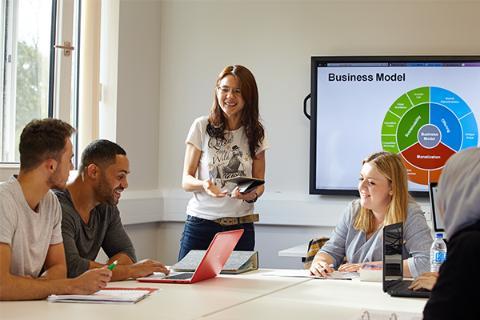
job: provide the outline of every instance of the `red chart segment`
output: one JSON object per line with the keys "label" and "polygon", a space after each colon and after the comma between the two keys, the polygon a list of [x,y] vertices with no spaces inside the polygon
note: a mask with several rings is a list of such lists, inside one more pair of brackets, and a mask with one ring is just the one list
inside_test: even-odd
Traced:
{"label": "red chart segment", "polygon": [[439,169],[443,167],[445,163],[455,152],[451,149],[442,143],[439,143],[436,147],[428,149],[424,147],[419,143],[417,143],[412,146],[402,151],[401,154],[404,158],[414,166],[419,168],[428,170]]}

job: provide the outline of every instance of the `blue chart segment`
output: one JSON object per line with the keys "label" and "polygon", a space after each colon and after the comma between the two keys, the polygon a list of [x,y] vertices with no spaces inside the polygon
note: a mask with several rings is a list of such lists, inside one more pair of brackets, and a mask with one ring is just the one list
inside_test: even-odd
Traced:
{"label": "blue chart segment", "polygon": [[457,118],[461,118],[467,114],[471,113],[471,110],[465,102],[459,96],[452,92],[448,90],[442,88],[436,87],[430,87],[430,101],[436,103],[445,107],[449,109],[454,112]]}
{"label": "blue chart segment", "polygon": [[389,109],[384,119],[382,127],[382,145],[384,150],[400,154],[408,172],[409,178],[412,182],[425,185],[432,181],[438,181],[441,171],[449,157],[455,153],[470,147],[478,146],[478,129],[475,117],[467,103],[458,95],[448,90],[438,87],[419,87],[407,92],[395,100]]}
{"label": "blue chart segment", "polygon": [[[474,115],[469,107],[464,100],[454,93],[445,89],[437,87],[431,87],[431,102],[434,103],[453,113],[459,123],[462,133],[461,137],[457,137],[456,139],[461,139],[461,143],[458,149],[453,148],[458,151],[470,147],[474,147],[478,145],[478,130],[476,121]],[[434,115],[434,111],[439,112],[437,121],[447,121],[447,115],[444,120],[439,113],[442,113],[439,108],[432,108],[432,118]],[[454,124],[455,120],[452,117],[449,122]],[[454,135],[457,135],[461,132],[457,131]],[[452,139],[453,134],[449,135]]]}
{"label": "blue chart segment", "polygon": [[462,144],[462,128],[458,119],[452,111],[441,105],[434,103],[430,103],[430,123],[438,128],[441,134],[441,139],[444,144],[455,151],[460,151]]}

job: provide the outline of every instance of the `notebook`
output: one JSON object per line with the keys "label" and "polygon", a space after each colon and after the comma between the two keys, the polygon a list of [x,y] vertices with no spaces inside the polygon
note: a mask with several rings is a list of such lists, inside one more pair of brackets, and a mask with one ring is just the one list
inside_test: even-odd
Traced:
{"label": "notebook", "polygon": [[193,283],[216,277],[220,272],[228,259],[243,233],[243,229],[221,232],[220,232],[215,235],[198,266],[194,272],[177,273],[173,275],[164,277],[155,274],[148,277],[137,278],[137,281],[142,282],[169,283]]}
{"label": "notebook", "polygon": [[50,302],[77,303],[94,303],[98,304],[121,303],[135,303],[145,298],[152,292],[158,290],[154,288],[105,288],[94,293],[90,295],[52,295],[48,296],[47,301]]}
{"label": "notebook", "polygon": [[399,297],[429,298],[430,292],[425,290],[421,291],[415,291],[408,289],[412,281],[406,280],[403,279],[403,223],[397,223],[383,227],[383,274],[382,278],[383,286],[383,291],[388,293],[392,296]]}

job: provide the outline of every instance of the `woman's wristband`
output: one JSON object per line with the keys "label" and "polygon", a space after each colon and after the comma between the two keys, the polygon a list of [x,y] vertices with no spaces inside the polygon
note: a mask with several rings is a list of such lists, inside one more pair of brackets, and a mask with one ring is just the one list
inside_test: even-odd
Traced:
{"label": "woman's wristband", "polygon": [[249,203],[253,203],[257,201],[258,197],[259,197],[257,193],[255,191],[255,195],[254,199],[250,200],[245,200],[245,202]]}

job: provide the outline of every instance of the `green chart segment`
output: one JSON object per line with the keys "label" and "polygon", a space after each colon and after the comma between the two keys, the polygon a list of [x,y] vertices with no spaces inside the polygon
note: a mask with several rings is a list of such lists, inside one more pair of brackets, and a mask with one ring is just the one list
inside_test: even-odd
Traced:
{"label": "green chart segment", "polygon": [[429,103],[422,103],[417,106],[408,110],[400,120],[397,130],[397,143],[400,150],[404,150],[418,142],[418,138],[417,135],[419,130],[425,125],[429,123]]}
{"label": "green chart segment", "polygon": [[431,181],[437,181],[443,167],[448,158],[455,153],[466,148],[477,146],[478,142],[478,129],[474,114],[464,100],[451,91],[437,87],[420,87],[407,92],[394,101],[385,116],[382,126],[382,145],[384,150],[400,154],[409,174],[409,179],[413,182],[426,185]]}

